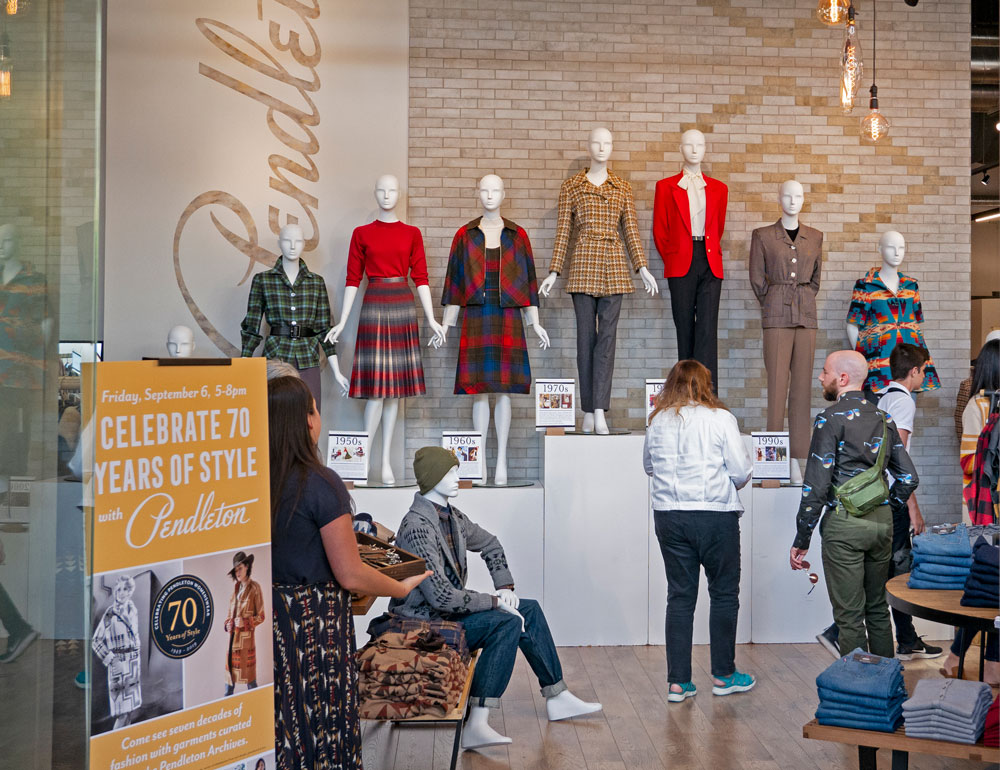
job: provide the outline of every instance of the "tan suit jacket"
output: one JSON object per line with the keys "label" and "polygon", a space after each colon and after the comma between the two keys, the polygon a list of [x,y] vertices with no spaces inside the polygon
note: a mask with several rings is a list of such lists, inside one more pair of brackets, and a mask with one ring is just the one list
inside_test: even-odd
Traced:
{"label": "tan suit jacket", "polygon": [[794,243],[778,220],[775,224],[753,230],[749,258],[750,281],[762,309],[762,327],[767,328],[817,328],[816,298],[820,285],[822,261],[822,245],[823,235],[820,231],[800,224],[799,231]]}
{"label": "tan suit jacket", "polygon": [[586,177],[586,171],[581,171],[565,181],[560,190],[557,225],[550,272],[561,273],[567,256],[571,232],[576,232],[576,241],[570,265],[566,292],[587,294],[598,297],[630,293],[634,291],[633,281],[626,258],[626,248],[633,273],[648,265],[641,242],[631,185],[609,170],[607,181],[597,188]]}

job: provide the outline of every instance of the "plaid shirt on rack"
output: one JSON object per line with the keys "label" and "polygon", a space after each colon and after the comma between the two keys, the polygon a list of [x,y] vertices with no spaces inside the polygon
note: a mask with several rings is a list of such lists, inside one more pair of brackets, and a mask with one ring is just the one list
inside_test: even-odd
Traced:
{"label": "plaid shirt on rack", "polygon": [[263,338],[258,329],[263,315],[271,327],[279,325],[298,326],[310,330],[315,334],[298,338],[282,336],[268,336],[264,343],[263,353],[266,358],[283,360],[299,369],[320,366],[319,351],[321,347],[329,358],[337,353],[334,343],[326,343],[322,340],[331,327],[330,306],[325,282],[321,276],[310,271],[303,260],[299,260],[299,271],[293,284],[289,282],[279,257],[274,268],[254,275],[248,300],[247,313],[241,325],[243,357],[251,357]]}
{"label": "plaid shirt on rack", "polygon": [[[633,272],[648,265],[641,243],[631,184],[609,171],[605,184],[596,187],[587,179],[585,170],[564,181],[560,191],[557,225],[550,272],[561,273],[567,256],[571,232],[575,232],[576,238],[566,291],[600,297],[634,292],[633,280],[626,263],[626,248]],[[620,227],[624,234],[623,243]]]}

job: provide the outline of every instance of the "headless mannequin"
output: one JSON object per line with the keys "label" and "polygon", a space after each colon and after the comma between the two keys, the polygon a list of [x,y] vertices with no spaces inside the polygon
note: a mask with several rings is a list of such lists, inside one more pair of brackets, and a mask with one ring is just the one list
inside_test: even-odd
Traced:
{"label": "headless mannequin", "polygon": [[[887,231],[881,237],[879,243],[879,250],[882,260],[879,277],[893,295],[899,291],[899,275],[898,270],[905,257],[905,239],[898,231]],[[856,349],[860,331],[857,325],[848,322],[845,327],[852,349]]]}
{"label": "headless mannequin", "polygon": [[[613,136],[607,128],[597,127],[590,132],[588,147],[591,163],[586,175],[589,182],[598,188],[608,180],[608,161],[613,149]],[[585,433],[595,433],[605,435],[609,433],[604,409],[595,409],[594,412],[584,412],[582,430]],[[652,296],[660,291],[655,279],[646,267],[641,267],[638,272],[646,292]],[[551,271],[539,286],[539,294],[548,298],[559,274]]]}
{"label": "headless mannequin", "polygon": [[[512,739],[493,730],[488,723],[489,706],[470,706],[468,718],[462,733],[462,749],[476,749],[494,745],[512,744]],[[596,712],[601,710],[601,704],[584,702],[575,696],[567,689],[554,696],[546,698],[546,710],[549,721],[557,721]],[[427,501],[443,507],[449,505],[449,501],[457,496],[459,491],[459,477],[457,465],[450,469],[436,486],[423,495]],[[517,607],[519,600],[510,588],[497,589],[497,609],[520,617]]]}
{"label": "headless mannequin", "polygon": [[[391,453],[392,439],[398,414],[399,398],[378,398],[367,400],[364,415],[364,431],[368,434],[370,443],[381,423],[382,433],[381,483],[391,485],[396,482],[391,466]],[[391,224],[400,220],[394,211],[399,199],[399,183],[394,175],[382,175],[376,182],[374,194],[379,210],[376,220]],[[444,342],[446,331],[435,319],[429,286],[417,286],[417,295],[428,325],[434,335],[428,344],[437,348]],[[326,341],[336,343],[344,329],[358,292],[358,286],[345,286],[340,322],[333,327],[326,336]],[[341,390],[346,397],[349,391],[349,382],[344,378]]]}
{"label": "headless mannequin", "polygon": [[187,358],[191,357],[195,349],[194,333],[189,327],[182,325],[178,325],[171,328],[168,334],[166,345],[168,356],[172,358]]}
{"label": "headless mannequin", "polygon": [[[500,239],[504,224],[499,210],[505,196],[503,181],[499,176],[490,174],[483,177],[478,184],[478,192],[484,211],[478,228],[484,233],[486,249],[500,247]],[[497,437],[497,461],[494,480],[497,485],[505,485],[508,479],[507,460],[507,446],[511,417],[511,403],[509,394],[501,393],[497,395],[494,413]],[[483,393],[474,395],[472,415],[474,429],[483,435],[484,442],[488,432],[490,420],[489,394]],[[546,350],[550,344],[550,339],[545,329],[540,325],[537,306],[524,307],[525,318],[540,340],[539,347]],[[446,334],[448,327],[456,326],[460,305],[447,305],[444,312],[443,325]]]}

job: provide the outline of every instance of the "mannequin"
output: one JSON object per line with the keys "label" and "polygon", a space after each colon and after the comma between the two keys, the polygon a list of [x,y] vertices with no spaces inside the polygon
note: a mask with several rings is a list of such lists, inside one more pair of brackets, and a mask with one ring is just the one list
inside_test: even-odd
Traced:
{"label": "mannequin", "polygon": [[695,359],[707,367],[712,374],[713,388],[718,392],[718,311],[724,274],[721,241],[724,230],[728,191],[725,183],[702,174],[702,163],[705,153],[705,138],[701,131],[693,129],[683,133],[679,149],[683,159],[683,172],[657,182],[654,199],[653,228],[654,241],[663,260],[671,296],[671,309],[678,339],[678,360]]}
{"label": "mannequin", "polygon": [[571,232],[575,232],[577,238],[570,266],[567,292],[572,296],[577,322],[577,361],[580,383],[584,433],[609,434],[606,413],[610,406],[610,393],[614,366],[617,325],[623,295],[635,292],[626,262],[626,251],[634,273],[638,271],[647,294],[658,294],[659,288],[649,270],[639,234],[632,190],[629,183],[609,170],[607,164],[613,149],[613,138],[608,128],[598,127],[590,132],[588,146],[591,162],[589,169],[578,173],[563,183],[560,191],[557,228],[549,274],[540,285],[539,292],[547,298],[566,260]]}
{"label": "mannequin", "polygon": [[52,321],[46,317],[46,302],[47,290],[45,276],[21,259],[19,232],[13,224],[0,225],[0,496],[9,491],[9,477],[28,475],[33,419],[42,412],[42,392],[46,344],[52,328]]}
{"label": "mannequin", "polygon": [[[446,449],[431,445],[417,450],[413,466],[419,489],[399,527],[395,544],[423,558],[432,574],[426,588],[390,602],[389,612],[404,617],[443,619],[461,622],[470,648],[481,652],[470,690],[470,709],[461,744],[466,750],[511,743],[511,739],[496,732],[488,723],[489,708],[496,708],[507,687],[519,647],[525,655],[546,700],[546,715],[551,722],[601,711],[601,704],[584,702],[571,693],[564,682],[561,664],[541,606],[533,599],[518,597],[501,542],[450,503],[459,493],[457,459]],[[495,591],[491,594],[465,588],[467,553],[478,551],[489,571]]]}
{"label": "mannequin", "polygon": [[[898,270],[905,257],[905,240],[898,231],[887,231],[880,237],[879,250],[882,261],[881,266],[871,268],[855,285],[846,322],[847,336],[855,350],[863,354],[868,362],[869,373],[864,386],[872,390],[880,390],[887,387],[892,378],[888,360],[893,348],[900,342],[907,342],[927,350],[919,325],[924,321],[917,281]],[[926,364],[924,381],[913,392],[936,389],[942,386],[933,362],[930,358]]]}
{"label": "mannequin", "polygon": [[478,193],[484,213],[458,230],[452,244],[442,301],[446,307],[443,319],[444,330],[456,324],[460,308],[466,306],[454,393],[474,395],[472,415],[474,428],[486,438],[490,420],[489,393],[496,393],[495,419],[498,451],[494,481],[499,486],[507,483],[507,444],[511,415],[510,393],[530,393],[531,377],[521,316],[522,312],[538,338],[540,348],[547,349],[550,344],[549,336],[538,320],[538,300],[533,257],[527,233],[515,223],[500,217],[500,207],[505,197],[504,183],[498,175],[489,174],[479,180]]}
{"label": "mannequin", "polygon": [[397,178],[387,174],[377,178],[374,194],[379,210],[375,222],[356,228],[351,241],[341,320],[326,336],[326,343],[335,343],[340,337],[355,301],[362,278],[367,275],[369,282],[360,316],[349,393],[351,397],[365,399],[364,428],[371,443],[381,423],[382,433],[381,483],[391,485],[396,481],[391,466],[391,447],[400,398],[423,394],[425,390],[416,317],[407,280],[407,272],[414,279],[420,304],[433,335],[429,344],[437,348],[444,342],[445,330],[434,318],[421,233],[417,228],[402,223],[395,212],[401,190]]}
{"label": "mannequin", "polygon": [[189,327],[182,325],[178,325],[171,328],[168,334],[166,345],[169,357],[176,358],[187,358],[191,357],[195,349],[194,333]]}
{"label": "mannequin", "polygon": [[342,392],[346,394],[348,382],[339,369],[335,345],[323,339],[330,327],[330,306],[325,283],[321,276],[309,270],[301,257],[305,242],[301,227],[291,223],[279,231],[279,247],[282,255],[272,269],[254,275],[248,300],[247,313],[241,325],[242,337],[242,357],[251,357],[262,339],[258,329],[263,315],[271,326],[262,352],[266,358],[283,360],[293,365],[310,388],[319,411],[321,407],[320,348],[325,352],[330,369]]}
{"label": "mannequin", "polygon": [[[782,213],[780,220],[771,225],[753,230],[749,255],[750,282],[761,306],[768,403],[767,431],[783,431],[787,404],[791,459],[806,461],[811,436],[811,390],[817,326],[816,297],[821,281],[823,233],[800,224],[798,216],[804,203],[804,193],[801,183],[789,179],[779,187],[778,200]],[[800,467],[792,463],[793,481],[800,481]]]}

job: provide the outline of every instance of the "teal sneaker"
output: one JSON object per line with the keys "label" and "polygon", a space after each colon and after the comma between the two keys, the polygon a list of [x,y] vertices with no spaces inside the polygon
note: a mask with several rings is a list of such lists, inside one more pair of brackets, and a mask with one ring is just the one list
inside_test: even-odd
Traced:
{"label": "teal sneaker", "polygon": [[713,685],[713,694],[719,696],[723,696],[751,690],[756,684],[755,678],[751,675],[739,672],[737,669],[733,674],[728,677],[718,677],[723,684],[719,685]]}
{"label": "teal sneaker", "polygon": [[[668,694],[667,698],[668,702],[681,702],[688,698],[697,695],[697,690],[694,684],[690,681],[686,683],[671,683],[668,687]],[[681,688],[681,692],[674,692],[669,689],[673,684],[677,684]]]}
{"label": "teal sneaker", "polygon": [[74,679],[74,684],[77,688],[85,690],[89,687],[89,683],[86,672],[85,670],[78,673]]}

